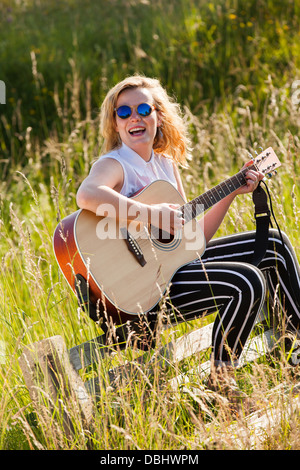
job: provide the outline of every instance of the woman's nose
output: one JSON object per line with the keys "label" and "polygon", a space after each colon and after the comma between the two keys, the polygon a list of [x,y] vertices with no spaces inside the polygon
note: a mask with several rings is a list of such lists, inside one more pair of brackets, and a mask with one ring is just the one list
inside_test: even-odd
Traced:
{"label": "woman's nose", "polygon": [[130,115],[131,120],[139,120],[140,118],[140,116],[135,108],[134,110],[133,108],[132,112],[131,117]]}

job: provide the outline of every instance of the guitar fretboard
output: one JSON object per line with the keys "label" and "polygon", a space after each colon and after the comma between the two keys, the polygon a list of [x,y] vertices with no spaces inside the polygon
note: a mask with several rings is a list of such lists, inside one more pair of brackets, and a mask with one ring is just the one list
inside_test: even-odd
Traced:
{"label": "guitar fretboard", "polygon": [[242,170],[235,175],[227,179],[221,183],[199,196],[185,204],[181,207],[181,211],[183,212],[186,223],[207,210],[209,208],[242,186],[246,185],[246,181],[245,177],[246,173],[250,170],[257,170],[256,166],[252,165]]}

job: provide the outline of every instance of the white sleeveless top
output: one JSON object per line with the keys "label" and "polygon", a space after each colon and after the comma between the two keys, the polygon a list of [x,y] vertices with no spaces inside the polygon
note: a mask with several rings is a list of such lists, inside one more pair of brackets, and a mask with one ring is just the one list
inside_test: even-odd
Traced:
{"label": "white sleeveless top", "polygon": [[111,158],[117,160],[122,166],[124,174],[124,181],[123,186],[120,192],[123,196],[130,197],[146,186],[155,181],[160,179],[168,181],[178,189],[176,179],[174,173],[172,160],[159,154],[155,154],[153,150],[149,161],[147,162],[134,151],[123,143],[120,148],[112,151],[111,152],[100,157],[101,161],[102,159]]}

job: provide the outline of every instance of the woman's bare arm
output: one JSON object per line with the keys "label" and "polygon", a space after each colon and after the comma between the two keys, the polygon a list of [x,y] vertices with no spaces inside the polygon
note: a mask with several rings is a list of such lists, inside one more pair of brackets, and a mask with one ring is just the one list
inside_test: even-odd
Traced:
{"label": "woman's bare arm", "polygon": [[122,166],[116,160],[110,159],[106,159],[101,162],[101,159],[94,164],[88,176],[82,183],[77,193],[76,201],[78,206],[82,209],[90,210],[100,216],[106,216],[130,221],[137,220],[147,224],[154,220],[157,221],[163,220],[165,225],[162,228],[172,233],[182,226],[183,220],[177,210],[180,205],[164,204],[160,204],[150,205],[142,203],[134,199],[127,198],[119,193],[122,187],[124,178]]}

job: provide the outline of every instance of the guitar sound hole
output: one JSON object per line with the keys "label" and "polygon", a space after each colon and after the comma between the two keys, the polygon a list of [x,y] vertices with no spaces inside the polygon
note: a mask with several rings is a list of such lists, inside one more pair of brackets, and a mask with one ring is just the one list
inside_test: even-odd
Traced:
{"label": "guitar sound hole", "polygon": [[174,238],[174,235],[173,235],[168,232],[154,226],[150,226],[150,230],[149,231],[151,235],[151,238],[156,240],[161,243],[166,244],[172,242]]}

